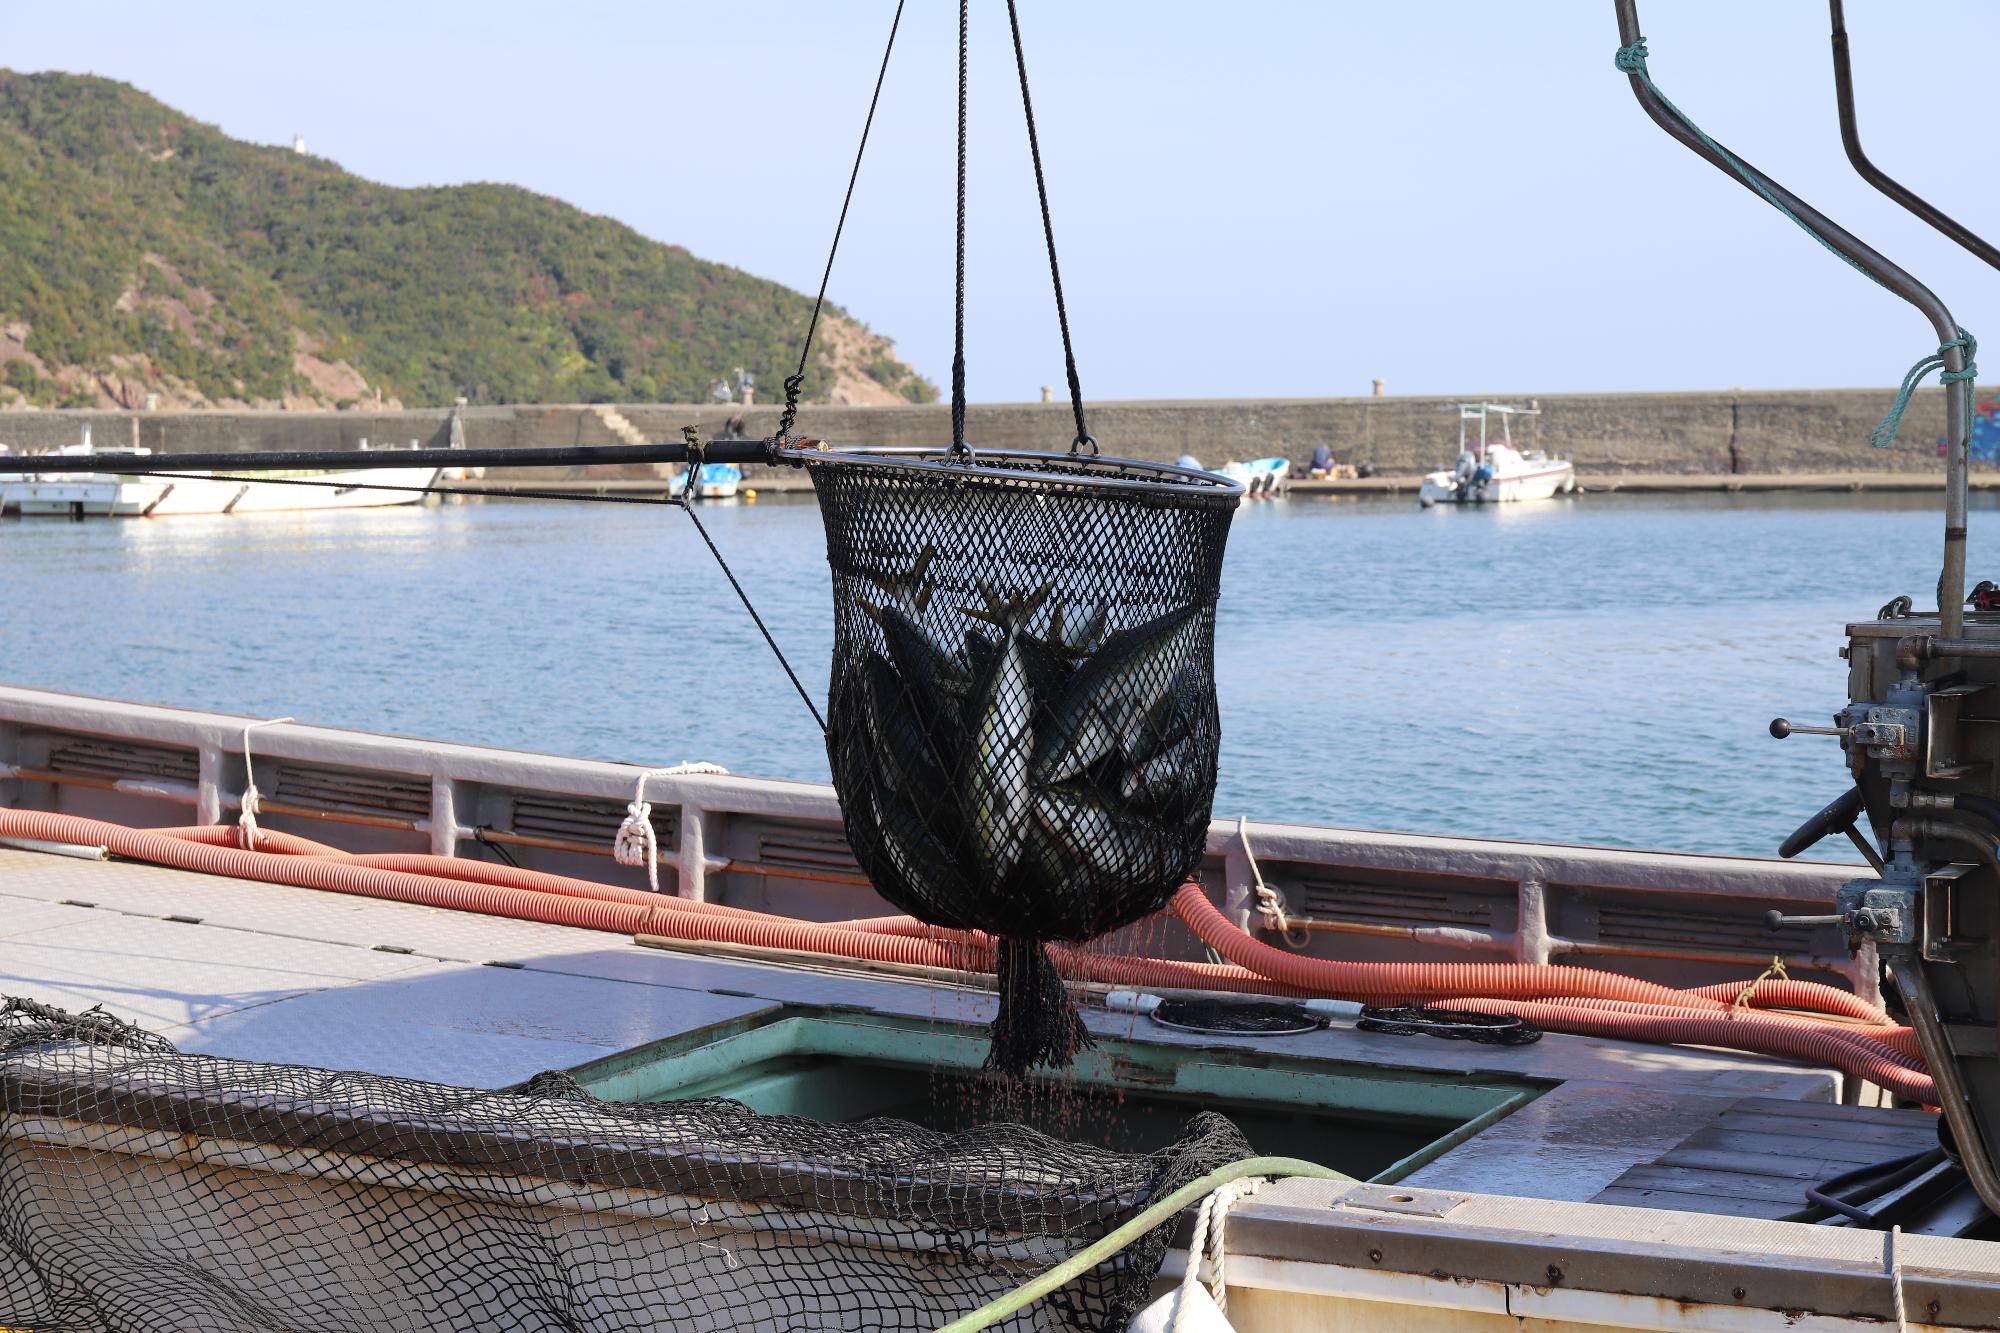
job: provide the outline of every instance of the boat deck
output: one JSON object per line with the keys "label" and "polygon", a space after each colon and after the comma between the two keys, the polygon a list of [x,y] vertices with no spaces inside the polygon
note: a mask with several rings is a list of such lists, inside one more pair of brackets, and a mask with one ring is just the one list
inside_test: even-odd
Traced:
{"label": "boat deck", "polygon": [[[573,1067],[641,1045],[796,1004],[966,1023],[988,1021],[995,1000],[985,991],[652,949],[618,936],[136,865],[0,849],[0,990],[76,1010],[98,1005],[198,1053],[349,1069],[476,1087],[505,1087],[543,1070]],[[1130,1015],[1090,1008],[1085,1017],[1095,1030],[1161,1044],[1232,1045],[1341,1064],[1497,1074],[1547,1085],[1543,1095],[1421,1171],[1411,1183],[1586,1201],[1712,1121],[1723,1101],[1752,1096],[1819,1105],[1835,1115],[1833,1075],[1758,1057],[1550,1035],[1533,1047],[1503,1048],[1358,1032],[1343,1024],[1306,1036],[1224,1038],[1173,1033]]]}
{"label": "boat deck", "polygon": [[[1345,1025],[1298,1037],[1178,1035],[1122,1013],[1088,1010],[1093,1030],[1163,1044],[1237,1045],[1345,1065],[1502,1075],[1547,1089],[1392,1187],[1279,1180],[1236,1209],[1229,1222],[1231,1316],[1240,1328],[1379,1327],[1380,1311],[1411,1307],[1447,1318],[1549,1319],[1548,1327],[1764,1329],[1775,1311],[1838,1310],[1838,1317],[1805,1316],[1813,1329],[1862,1329],[1892,1315],[1892,1267],[1899,1269],[1915,1327],[1993,1328],[2000,1305],[2000,1246],[1943,1235],[1907,1235],[1891,1256],[1880,1233],[1763,1220],[1793,1210],[1808,1178],[1859,1153],[1872,1160],[1924,1146],[1928,1116],[1836,1104],[1833,1074],[1758,1057],[1550,1035],[1531,1047],[1501,1048],[1358,1032]],[[193,1051],[496,1087],[666,1038],[796,1005],[968,1022],[990,1018],[993,997],[978,990],[658,950],[622,937],[122,863],[0,849],[0,990],[75,1009],[100,1005]],[[1767,1150],[1755,1161],[1729,1162],[1711,1150],[1753,1145]],[[1160,1279],[1176,1279],[1187,1259],[1174,1250]]]}

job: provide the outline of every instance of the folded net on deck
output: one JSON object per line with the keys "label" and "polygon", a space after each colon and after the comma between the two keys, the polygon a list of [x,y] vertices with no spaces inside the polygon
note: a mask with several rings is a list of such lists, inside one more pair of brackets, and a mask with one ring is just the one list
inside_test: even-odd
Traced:
{"label": "folded net on deck", "polygon": [[[1227,1119],[1203,1113],[1168,1150],[1135,1156],[1055,1140],[1020,1125],[996,1124],[948,1135],[886,1118],[847,1125],[759,1114],[724,1098],[643,1104],[600,1102],[557,1073],[510,1090],[480,1091],[380,1076],[195,1056],[97,1011],[75,1015],[23,1000],[0,1003],[0,1326],[46,1333],[156,1333],[171,1329],[305,1333],[462,1330],[932,1329],[1016,1287],[1114,1228],[1146,1203],[1249,1150]],[[1165,1227],[1000,1328],[1122,1330],[1155,1276],[1169,1236]]]}

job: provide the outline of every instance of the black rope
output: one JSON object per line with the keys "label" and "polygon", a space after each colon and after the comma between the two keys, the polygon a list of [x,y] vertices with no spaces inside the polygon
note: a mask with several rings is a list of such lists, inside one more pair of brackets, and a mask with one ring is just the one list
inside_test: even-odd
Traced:
{"label": "black rope", "polygon": [[[296,478],[258,477],[245,479],[252,484],[280,484],[355,490],[378,490],[425,494],[458,495],[681,507],[685,510],[724,574],[822,731],[826,729],[824,718],[690,504],[699,480],[701,449],[695,441],[689,441],[693,456],[680,499],[664,496],[627,496],[507,489],[486,489],[435,486],[381,485],[358,486],[353,483]],[[215,480],[203,474],[148,472],[141,475],[193,480]]]}
{"label": "black rope", "polygon": [[958,61],[957,150],[955,331],[952,376],[952,453],[961,457],[967,452],[964,426],[966,406],[964,340],[966,225],[967,93],[969,18],[969,0],[960,0]]}
{"label": "black rope", "polygon": [[744,607],[823,733],[827,730],[824,718],[698,516],[695,505],[705,445],[696,426],[683,427],[683,436],[688,446],[690,459],[686,476],[678,503],[692,522]]}
{"label": "black rope", "polygon": [[520,868],[519,863],[505,845],[489,838],[489,833],[493,831],[491,825],[479,825],[474,828],[474,840],[480,845],[490,850],[506,865],[515,868]]}
{"label": "black rope", "polygon": [[797,372],[784,380],[786,400],[773,441],[782,444],[788,443],[797,413],[799,396],[805,377],[817,324],[820,318],[833,265],[852,198],[903,10],[904,0],[898,1],[848,184],[802,349]]}
{"label": "black rope", "polygon": [[1087,430],[1079,378],[1068,321],[1032,104],[1017,9],[1016,0],[1008,0],[1008,10],[1027,129],[1052,279],[1056,307],[1064,349],[1067,380],[1076,431],[1072,445],[1072,453],[1088,444],[1096,453],[1096,442]]}

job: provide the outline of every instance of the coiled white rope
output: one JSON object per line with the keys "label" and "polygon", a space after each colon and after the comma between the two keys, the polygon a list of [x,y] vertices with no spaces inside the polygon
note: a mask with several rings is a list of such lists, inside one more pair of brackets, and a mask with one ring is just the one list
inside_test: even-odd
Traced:
{"label": "coiled white rope", "polygon": [[242,793],[237,823],[242,846],[247,850],[255,850],[262,835],[257,824],[256,817],[261,807],[261,797],[255,781],[249,734],[257,728],[277,725],[294,721],[291,716],[248,723],[242,730],[241,747],[245,768],[245,786]]}
{"label": "coiled white rope", "polygon": [[1239,816],[1237,833],[1253,880],[1252,890],[1255,897],[1257,909],[1264,920],[1266,928],[1278,933],[1285,943],[1293,949],[1305,949],[1311,942],[1310,933],[1302,926],[1295,930],[1291,925],[1282,893],[1264,881],[1251,846],[1247,830],[1247,816]]}
{"label": "coiled white rope", "polygon": [[1218,1312],[1226,1314],[1227,1298],[1224,1229],[1229,1208],[1267,1184],[1267,1178],[1253,1176],[1225,1183],[1204,1198],[1197,1213],[1187,1251],[1187,1266],[1176,1299],[1170,1333],[1180,1333],[1190,1304],[1190,1297],[1200,1277],[1205,1251],[1209,1269],[1207,1287]]}
{"label": "coiled white rope", "polygon": [[699,762],[685,762],[677,765],[646,770],[638,777],[634,797],[615,835],[613,849],[614,861],[622,866],[645,866],[649,890],[658,892],[657,869],[658,852],[657,835],[651,820],[651,807],[645,798],[647,783],[652,777],[697,774],[724,775],[728,770],[715,764]]}

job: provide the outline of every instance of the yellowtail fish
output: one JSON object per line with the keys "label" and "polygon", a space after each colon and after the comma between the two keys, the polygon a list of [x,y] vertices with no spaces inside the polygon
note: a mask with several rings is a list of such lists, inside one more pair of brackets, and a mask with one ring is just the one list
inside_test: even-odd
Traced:
{"label": "yellowtail fish", "polygon": [[1053,785],[1079,779],[1094,765],[1115,754],[1128,755],[1141,748],[1148,730],[1157,732],[1161,723],[1160,709],[1172,704],[1199,640],[1202,622],[1196,610],[1181,610],[1111,635],[1072,675],[1050,707],[1050,725],[1038,739],[1031,771],[1037,785]]}

